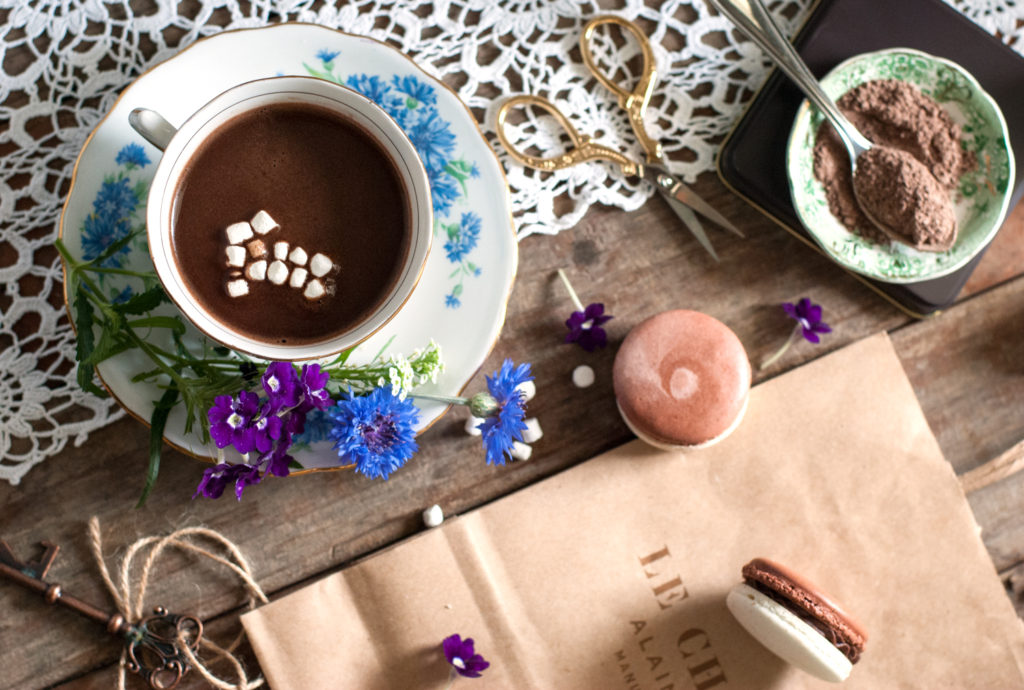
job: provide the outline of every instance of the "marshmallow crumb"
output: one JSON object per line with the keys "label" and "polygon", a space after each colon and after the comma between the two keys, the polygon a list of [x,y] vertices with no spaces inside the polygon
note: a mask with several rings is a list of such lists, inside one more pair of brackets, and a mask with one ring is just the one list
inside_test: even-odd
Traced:
{"label": "marshmallow crumb", "polygon": [[227,262],[229,266],[235,266],[240,267],[244,266],[246,257],[246,251],[243,247],[235,246],[228,246],[226,249]]}
{"label": "marshmallow crumb", "polygon": [[575,386],[579,388],[586,388],[592,385],[595,381],[595,374],[593,369],[587,365],[579,365],[573,370],[572,379]]}
{"label": "marshmallow crumb", "polygon": [[274,258],[280,261],[283,261],[287,259],[289,247],[289,242],[280,241],[275,243],[274,248]]}
{"label": "marshmallow crumb", "polygon": [[246,275],[250,280],[257,281],[262,281],[266,278],[267,270],[267,262],[264,260],[260,260],[249,265],[246,269]]}
{"label": "marshmallow crumb", "polygon": [[273,283],[277,285],[283,284],[288,277],[289,271],[286,265],[281,261],[275,261],[267,268],[267,278]]}
{"label": "marshmallow crumb", "polygon": [[265,243],[260,239],[256,239],[246,245],[251,258],[264,258],[267,254],[267,248]]}
{"label": "marshmallow crumb", "polygon": [[465,426],[465,432],[469,435],[475,437],[481,436],[482,434],[481,430],[477,428],[479,424],[483,422],[483,419],[471,415],[466,421]]}
{"label": "marshmallow crumb", "polygon": [[229,244],[237,245],[253,237],[253,233],[252,228],[249,223],[244,221],[229,225],[226,229],[226,233]]}
{"label": "marshmallow crumb", "polygon": [[301,288],[305,282],[308,272],[305,268],[298,267],[292,271],[290,281],[289,283],[292,288]]}
{"label": "marshmallow crumb", "polygon": [[522,442],[514,441],[510,454],[514,459],[522,461],[529,460],[532,454],[532,447]]}
{"label": "marshmallow crumb", "polygon": [[302,267],[306,263],[308,256],[305,250],[300,247],[295,247],[291,252],[288,258],[293,263]]}
{"label": "marshmallow crumb", "polygon": [[321,282],[317,279],[313,279],[307,284],[303,294],[305,298],[312,300],[317,299],[325,294],[325,289]]}
{"label": "marshmallow crumb", "polygon": [[536,395],[536,387],[534,381],[526,381],[518,385],[516,389],[522,393],[524,402],[528,402]]}
{"label": "marshmallow crumb", "polygon": [[259,234],[263,235],[279,227],[279,225],[265,210],[261,210],[252,218],[251,222],[252,228]]}
{"label": "marshmallow crumb", "polygon": [[534,443],[542,438],[543,432],[537,418],[530,418],[523,421],[525,422],[526,428],[522,433],[522,438],[523,442],[530,444]]}
{"label": "marshmallow crumb", "polygon": [[333,263],[331,259],[322,253],[315,253],[310,262],[310,270],[315,277],[321,277],[327,274],[333,267]]}
{"label": "marshmallow crumb", "polygon": [[443,512],[439,505],[435,504],[423,511],[422,516],[425,525],[431,528],[436,527],[442,524],[444,519]]}
{"label": "marshmallow crumb", "polygon": [[227,290],[230,296],[234,298],[240,297],[248,294],[249,290],[247,281],[241,279],[237,280],[233,280],[227,283]]}

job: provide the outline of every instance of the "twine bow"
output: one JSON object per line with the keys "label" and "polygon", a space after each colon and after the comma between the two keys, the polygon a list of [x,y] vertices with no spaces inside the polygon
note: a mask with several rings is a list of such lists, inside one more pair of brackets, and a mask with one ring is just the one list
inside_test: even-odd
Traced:
{"label": "twine bow", "polygon": [[[251,610],[258,603],[268,603],[268,598],[253,577],[251,566],[235,544],[216,531],[200,527],[183,528],[163,537],[145,537],[134,542],[127,550],[120,563],[119,581],[116,585],[107,567],[103,553],[99,521],[94,515],[89,522],[90,546],[102,578],[121,615],[134,624],[138,623],[143,617],[145,594],[156,559],[169,547],[191,552],[221,564],[236,574],[243,582],[248,594],[248,605]],[[249,681],[241,662],[232,654],[243,638],[242,632],[229,646],[223,648],[202,636],[198,645],[214,654],[217,659],[224,659],[232,666],[237,680],[233,682],[226,681],[213,675],[206,666],[179,637],[180,650],[194,670],[213,687],[222,690],[252,690],[265,685],[262,677]],[[119,663],[117,690],[126,690],[127,651],[123,651]],[[227,555],[221,555],[194,542],[204,539],[220,547]],[[133,562],[137,558],[144,558],[137,579],[132,578]]]}

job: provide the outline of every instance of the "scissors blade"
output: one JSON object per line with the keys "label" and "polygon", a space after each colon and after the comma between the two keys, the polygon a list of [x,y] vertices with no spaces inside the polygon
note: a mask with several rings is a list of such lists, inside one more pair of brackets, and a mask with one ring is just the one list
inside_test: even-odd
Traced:
{"label": "scissors blade", "polygon": [[676,177],[662,170],[648,166],[645,170],[644,177],[653,181],[663,193],[699,213],[723,228],[732,232],[740,237],[745,238],[744,234],[726,218]]}
{"label": "scissors blade", "polygon": [[666,190],[660,187],[659,191],[666,200],[669,206],[683,222],[705,250],[709,253],[716,262],[720,260],[711,243],[702,225],[693,210],[679,201]]}

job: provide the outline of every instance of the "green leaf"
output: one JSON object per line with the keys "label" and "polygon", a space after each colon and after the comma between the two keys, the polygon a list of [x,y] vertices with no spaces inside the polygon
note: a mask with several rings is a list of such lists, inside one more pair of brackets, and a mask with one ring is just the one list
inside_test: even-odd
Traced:
{"label": "green leaf", "polygon": [[92,305],[89,301],[84,286],[79,284],[75,293],[74,304],[76,316],[76,329],[77,333],[76,350],[76,358],[78,362],[77,375],[77,382],[82,389],[103,398],[108,397],[107,392],[94,383],[94,364],[91,360],[94,353],[95,338],[93,330],[95,316]]}
{"label": "green leaf", "polygon": [[141,508],[145,503],[154,485],[158,475],[163,441],[163,434],[169,414],[177,401],[179,391],[175,388],[169,388],[156,404],[151,419],[150,443],[149,448],[149,461],[144,488],[135,508]]}
{"label": "green leaf", "polygon": [[133,328],[166,328],[179,333],[184,333],[186,329],[184,322],[179,317],[171,316],[150,316],[130,321],[126,324]]}
{"label": "green leaf", "polygon": [[169,301],[166,293],[161,286],[157,285],[148,289],[144,292],[134,295],[123,303],[114,305],[114,309],[122,314],[129,315],[136,315],[146,313],[152,310],[164,302]]}

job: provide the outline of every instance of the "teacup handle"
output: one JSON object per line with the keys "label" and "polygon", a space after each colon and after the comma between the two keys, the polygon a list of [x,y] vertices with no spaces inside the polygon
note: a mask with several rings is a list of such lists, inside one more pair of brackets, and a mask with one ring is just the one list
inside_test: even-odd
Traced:
{"label": "teacup handle", "polygon": [[158,113],[152,110],[144,108],[136,108],[128,115],[129,123],[143,138],[162,151],[166,149],[177,129]]}

